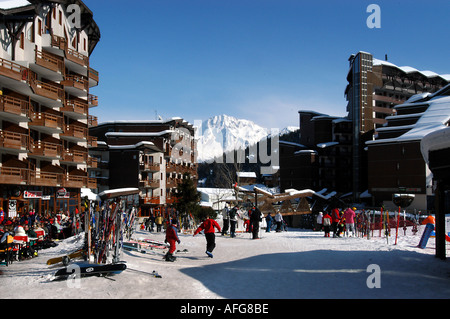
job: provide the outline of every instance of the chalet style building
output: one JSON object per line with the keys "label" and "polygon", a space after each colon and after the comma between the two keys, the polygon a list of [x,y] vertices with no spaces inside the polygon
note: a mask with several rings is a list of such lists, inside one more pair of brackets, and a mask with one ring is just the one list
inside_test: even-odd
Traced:
{"label": "chalet style building", "polygon": [[[100,31],[93,18],[93,14],[83,2],[78,0],[40,1],[0,1],[0,32],[1,36],[0,57],[0,193],[0,204],[9,216],[13,217],[33,209],[40,214],[60,210],[72,212],[76,208],[80,209],[80,188],[96,188],[96,180],[88,177],[88,169],[97,163],[88,155],[88,148],[95,145],[95,140],[89,136],[88,127],[96,122],[96,118],[90,115],[90,108],[98,105],[97,97],[90,94],[90,89],[98,85],[99,75],[90,65],[89,57],[100,38]],[[78,10],[68,10],[69,5]],[[73,12],[80,13],[73,17]]]}
{"label": "chalet style building", "polygon": [[90,128],[90,135],[97,137],[97,147],[90,149],[91,156],[96,158],[98,163],[97,168],[90,171],[91,177],[97,179],[99,192],[108,189],[128,187],[136,187],[140,189],[140,217],[150,216],[151,213],[156,214],[168,208],[173,204],[177,186],[187,175],[196,182],[198,180],[196,156],[196,142],[194,138],[194,129],[191,124],[180,118],[172,118],[167,120],[131,121],[118,121],[101,123],[97,126]]}

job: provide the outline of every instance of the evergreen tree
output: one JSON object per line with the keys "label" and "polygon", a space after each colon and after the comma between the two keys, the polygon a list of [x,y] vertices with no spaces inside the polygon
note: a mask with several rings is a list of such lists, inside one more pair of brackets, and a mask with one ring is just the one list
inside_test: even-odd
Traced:
{"label": "evergreen tree", "polygon": [[186,217],[191,212],[195,217],[200,209],[199,201],[201,197],[195,186],[194,182],[191,178],[190,173],[184,173],[182,183],[178,184],[177,189],[177,193],[175,194],[176,200],[175,207],[182,217]]}

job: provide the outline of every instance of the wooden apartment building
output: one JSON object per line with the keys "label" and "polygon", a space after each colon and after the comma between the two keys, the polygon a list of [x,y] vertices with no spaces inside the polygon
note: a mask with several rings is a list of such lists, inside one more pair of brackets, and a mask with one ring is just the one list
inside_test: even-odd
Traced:
{"label": "wooden apartment building", "polygon": [[[0,3],[0,37],[2,41],[0,49],[0,204],[11,218],[32,209],[41,214],[59,210],[72,211],[80,206],[80,188],[96,188],[96,180],[88,178],[88,168],[96,165],[95,160],[89,157],[88,150],[90,146],[95,146],[96,140],[90,137],[88,127],[96,124],[96,118],[90,115],[90,108],[98,105],[97,97],[90,94],[90,89],[98,84],[99,78],[98,72],[90,66],[89,57],[100,38],[100,32],[88,7],[81,1],[70,0],[64,1],[32,1],[19,0]],[[72,14],[66,10],[68,5],[78,6],[80,14],[74,19],[78,19],[79,27],[67,18]]]}

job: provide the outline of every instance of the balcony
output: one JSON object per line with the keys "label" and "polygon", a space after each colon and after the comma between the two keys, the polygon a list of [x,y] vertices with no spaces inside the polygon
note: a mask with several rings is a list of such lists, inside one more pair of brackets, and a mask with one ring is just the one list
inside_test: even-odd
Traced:
{"label": "balcony", "polygon": [[98,159],[94,157],[88,156],[87,163],[88,168],[93,168],[93,169],[98,167]]}
{"label": "balcony", "polygon": [[62,81],[65,71],[65,66],[63,58],[57,56],[47,52],[35,49],[35,63],[30,63],[30,68],[34,71],[40,74],[46,78],[53,81]]}
{"label": "balcony", "polygon": [[98,71],[94,70],[93,68],[89,67],[88,75],[89,81],[89,87],[93,87],[98,85],[99,79],[99,75]]}
{"label": "balcony", "polygon": [[85,118],[88,111],[88,104],[85,100],[79,99],[71,99],[69,100],[65,100],[64,105],[60,110],[65,113],[64,114],[76,119],[80,119]]}
{"label": "balcony", "polygon": [[63,118],[64,117],[45,112],[34,112],[31,117],[31,121],[29,124],[29,126],[37,130],[46,132],[47,133],[58,133],[62,132],[63,124]]}
{"label": "balcony", "polygon": [[98,126],[98,119],[97,117],[92,115],[88,115],[88,127],[91,127]]}
{"label": "balcony", "polygon": [[65,51],[67,60],[68,60],[77,64],[81,66],[86,67],[89,65],[89,57],[86,56],[72,49],[67,47],[67,45],[66,44],[66,49]]}
{"label": "balcony", "polygon": [[29,136],[26,134],[18,133],[4,130],[0,130],[0,147],[3,148],[13,150],[23,151],[27,151],[29,148]]}
{"label": "balcony", "polygon": [[97,187],[97,179],[95,178],[88,178],[87,183],[87,188],[94,189],[98,188]]}
{"label": "balcony", "polygon": [[0,98],[0,116],[18,122],[27,120],[30,116],[30,105],[28,101],[23,100],[9,96],[5,96],[1,95]]}
{"label": "balcony", "polygon": [[65,176],[64,185],[64,187],[73,188],[78,188],[87,187],[88,185],[88,179],[90,179],[86,176],[76,175],[70,175],[70,174]]}
{"label": "balcony", "polygon": [[65,125],[63,133],[60,134],[60,136],[66,138],[64,139],[70,140],[74,142],[83,141],[85,141],[88,135],[88,129],[89,128],[78,125],[72,123],[72,124]]}
{"label": "balcony", "polygon": [[140,170],[144,171],[148,171],[157,172],[160,170],[160,164],[158,163],[140,163]]}
{"label": "balcony", "polygon": [[27,80],[28,72],[28,68],[18,64],[2,58],[0,58],[0,76],[2,76],[18,81]]}
{"label": "balcony", "polygon": [[65,185],[63,185],[64,179],[64,174],[60,173],[50,172],[43,171],[41,170],[39,171],[30,171],[30,175],[29,182],[31,185],[42,186],[46,186],[61,187]]}
{"label": "balcony", "polygon": [[30,174],[30,170],[28,169],[20,168],[0,167],[0,184],[4,184],[27,185],[29,182]]}
{"label": "balcony", "polygon": [[64,99],[64,91],[58,84],[54,84],[37,80],[31,77],[30,81],[30,85],[34,93],[39,96],[52,100],[57,101],[63,101]]}
{"label": "balcony", "polygon": [[141,180],[139,183],[140,188],[141,187],[148,188],[159,188],[160,186],[160,180]]}
{"label": "balcony", "polygon": [[64,85],[66,91],[71,94],[76,96],[80,95],[84,95],[85,96],[89,87],[89,83],[87,79],[85,77],[77,75],[66,75],[63,81],[61,81],[61,85]]}
{"label": "balcony", "polygon": [[90,94],[88,94],[88,103],[89,107],[94,107],[98,106],[98,96]]}
{"label": "balcony", "polygon": [[160,204],[160,197],[141,197],[142,201],[142,204],[147,204],[147,205],[151,204],[158,205]]}
{"label": "balcony", "polygon": [[88,136],[87,139],[87,143],[88,147],[93,147],[93,148],[98,146],[97,141],[98,140],[97,137],[92,136]]}
{"label": "balcony", "polygon": [[87,151],[84,151],[73,148],[69,149],[64,149],[62,155],[61,161],[75,163],[83,163],[87,162],[88,158],[88,154]]}
{"label": "balcony", "polygon": [[63,151],[63,146],[60,144],[42,141],[32,141],[30,144],[30,149],[31,153],[30,155],[43,157],[47,157],[53,159],[60,159]]}

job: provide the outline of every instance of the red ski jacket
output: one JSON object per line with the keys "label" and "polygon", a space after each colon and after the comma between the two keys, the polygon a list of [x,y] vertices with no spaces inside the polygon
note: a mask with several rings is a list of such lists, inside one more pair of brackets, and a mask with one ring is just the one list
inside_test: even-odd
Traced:
{"label": "red ski jacket", "polygon": [[178,242],[180,241],[178,236],[177,233],[177,229],[174,225],[170,225],[166,230],[166,240],[168,241],[173,240]]}
{"label": "red ski jacket", "polygon": [[208,233],[213,233],[215,232],[214,228],[217,228],[220,233],[221,229],[220,226],[215,220],[211,219],[207,219],[200,225],[194,233],[194,236],[200,232],[202,230],[204,230],[205,234]]}

